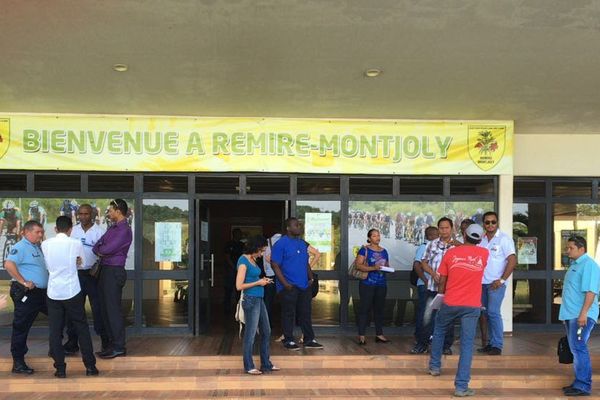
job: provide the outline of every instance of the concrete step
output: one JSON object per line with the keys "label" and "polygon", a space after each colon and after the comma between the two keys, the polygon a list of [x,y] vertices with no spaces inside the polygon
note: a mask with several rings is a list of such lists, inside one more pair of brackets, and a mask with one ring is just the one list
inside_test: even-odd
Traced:
{"label": "concrete step", "polygon": [[[429,376],[425,369],[403,368],[369,369],[331,368],[316,369],[294,368],[257,376],[246,375],[241,369],[165,369],[117,371],[101,371],[101,375],[96,377],[86,377],[83,371],[67,370],[68,379],[55,378],[52,371],[39,372],[29,376],[17,376],[7,372],[0,372],[0,387],[11,392],[53,392],[104,391],[115,389],[122,391],[134,391],[138,390],[159,391],[170,387],[179,390],[196,390],[289,389],[293,390],[306,389],[376,389],[380,388],[393,389],[453,389],[456,369],[452,368],[444,368],[440,377]],[[495,370],[487,368],[473,368],[470,386],[474,389],[480,388],[527,389],[559,389],[570,382],[570,371],[560,368],[509,370]],[[600,375],[595,375],[594,379],[600,379]]]}
{"label": "concrete step", "polygon": [[[271,356],[273,363],[283,369],[298,368],[310,369],[333,368],[339,369],[370,368],[426,368],[429,361],[429,355],[344,355],[340,356],[332,355],[303,355],[295,353],[284,356]],[[104,371],[153,370],[170,370],[187,369],[200,370],[229,369],[234,370],[242,367],[242,361],[241,356],[128,356],[109,360],[98,359],[98,367]],[[557,357],[551,356],[497,356],[475,355],[473,359],[473,368],[508,369],[555,368],[563,368],[570,370],[569,366],[558,364]],[[47,357],[27,357],[26,362],[37,371],[54,371],[52,358]],[[69,370],[76,371],[82,371],[84,367],[79,356],[66,358]],[[443,356],[443,366],[451,368],[457,367],[459,355]],[[3,356],[0,360],[0,371],[9,371],[12,367],[12,358]],[[592,358],[594,369],[600,370],[600,355]]]}
{"label": "concrete step", "polygon": [[[363,389],[299,389],[295,390],[285,389],[240,389],[218,390],[210,389],[182,390],[165,388],[164,392],[138,391],[124,391],[118,390],[102,393],[101,400],[177,400],[186,399],[195,400],[211,398],[243,399],[252,400],[304,400],[308,399],[333,400],[375,399],[426,400],[451,399],[453,390],[445,389],[389,389],[385,388]],[[551,399],[564,398],[561,391],[556,389],[503,389],[494,388],[476,390],[476,398],[497,399]],[[25,392],[17,393],[0,392],[0,400],[30,400],[34,399],[53,400],[72,400],[100,398],[98,392],[86,390],[78,392],[63,392],[59,391],[52,393]],[[600,399],[600,392],[596,391],[588,399]]]}

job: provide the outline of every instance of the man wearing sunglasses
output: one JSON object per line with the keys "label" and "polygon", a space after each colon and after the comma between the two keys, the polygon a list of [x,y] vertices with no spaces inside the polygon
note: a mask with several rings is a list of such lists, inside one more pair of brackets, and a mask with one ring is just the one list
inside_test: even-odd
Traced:
{"label": "man wearing sunglasses", "polygon": [[485,234],[479,246],[489,249],[489,256],[482,283],[482,313],[480,321],[483,331],[489,328],[489,343],[477,351],[491,355],[501,355],[503,346],[503,324],[501,312],[501,307],[506,289],[506,281],[512,273],[516,265],[516,259],[514,243],[511,237],[498,229],[498,214],[492,210],[483,214],[483,223]]}

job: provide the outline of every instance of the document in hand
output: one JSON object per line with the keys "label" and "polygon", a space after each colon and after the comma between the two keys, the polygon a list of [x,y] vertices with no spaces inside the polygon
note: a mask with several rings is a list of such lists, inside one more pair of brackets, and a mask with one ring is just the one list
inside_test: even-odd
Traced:
{"label": "document in hand", "polygon": [[434,310],[438,310],[440,309],[444,299],[444,294],[437,294],[434,298],[431,303],[431,309]]}
{"label": "document in hand", "polygon": [[395,272],[395,269],[391,267],[385,266],[381,266],[380,271],[385,272]]}

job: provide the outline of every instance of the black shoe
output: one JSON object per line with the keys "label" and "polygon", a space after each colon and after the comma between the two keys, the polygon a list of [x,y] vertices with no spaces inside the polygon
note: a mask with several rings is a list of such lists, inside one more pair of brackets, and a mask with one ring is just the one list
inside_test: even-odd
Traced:
{"label": "black shoe", "polygon": [[126,356],[126,350],[110,350],[106,352],[102,352],[97,356],[103,359],[112,359],[118,357],[122,357]]}
{"label": "black shoe", "polygon": [[411,354],[426,354],[427,352],[427,347],[425,346],[416,345],[410,351]]}
{"label": "black shoe", "polygon": [[572,384],[567,386],[562,387],[562,390],[565,391],[573,388],[573,385]]}
{"label": "black shoe", "polygon": [[390,343],[391,341],[387,339],[381,339],[380,337],[376,336],[375,341],[378,343]]}
{"label": "black shoe", "polygon": [[290,341],[283,344],[284,348],[285,348],[288,350],[294,351],[298,351],[300,348],[294,341]]}
{"label": "black shoe", "polygon": [[565,396],[590,396],[590,393],[582,391],[582,390],[576,388],[572,388],[564,391]]}
{"label": "black shoe", "polygon": [[491,347],[491,349],[486,353],[489,355],[495,356],[500,355],[502,354],[502,350],[499,348],[495,347]]}
{"label": "black shoe", "polygon": [[91,367],[86,367],[86,376],[95,376],[99,375],[99,372],[96,366],[89,366]]}
{"label": "black shoe", "polygon": [[66,368],[57,368],[56,372],[54,374],[55,377],[60,378],[66,378]]}
{"label": "black shoe", "polygon": [[452,355],[453,353],[452,349],[450,348],[445,348],[447,349],[443,349],[443,355]]}
{"label": "black shoe", "polygon": [[482,353],[488,353],[492,348],[492,346],[488,344],[488,345],[485,346],[477,349],[477,352]]}
{"label": "black shoe", "polygon": [[307,343],[304,343],[304,348],[307,349],[323,349],[323,345],[322,345],[315,340],[313,338],[313,340]]}
{"label": "black shoe", "polygon": [[34,373],[34,369],[30,368],[24,361],[13,361],[12,373],[21,374],[25,374],[29,375]]}

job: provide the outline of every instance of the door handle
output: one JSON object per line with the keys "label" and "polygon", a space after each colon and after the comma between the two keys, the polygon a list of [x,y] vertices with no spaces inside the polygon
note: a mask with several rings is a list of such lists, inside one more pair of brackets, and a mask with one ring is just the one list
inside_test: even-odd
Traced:
{"label": "door handle", "polygon": [[210,276],[211,287],[214,287],[214,254],[211,253],[210,263],[211,267],[211,278]]}

